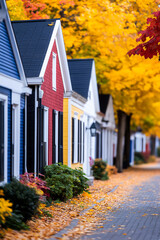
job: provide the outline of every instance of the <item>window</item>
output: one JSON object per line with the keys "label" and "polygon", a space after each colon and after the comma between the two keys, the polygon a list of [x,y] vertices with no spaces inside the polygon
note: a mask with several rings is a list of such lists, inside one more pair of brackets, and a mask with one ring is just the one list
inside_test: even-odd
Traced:
{"label": "window", "polygon": [[43,123],[43,141],[44,155],[43,153],[44,157],[44,166],[47,165],[48,165],[48,107],[44,107]]}
{"label": "window", "polygon": [[7,121],[8,123],[7,116],[7,97],[3,95],[0,94],[0,184],[7,181],[7,136],[8,128]]}
{"label": "window", "polygon": [[59,162],[63,163],[63,112],[59,112],[55,110],[53,110],[53,114],[52,118],[53,124],[53,128],[52,147],[53,151],[52,158],[52,163],[59,163]]}
{"label": "window", "polygon": [[88,94],[88,99],[91,99],[91,91],[89,91]]}
{"label": "window", "polygon": [[84,161],[84,133],[85,127],[83,122],[76,117],[79,117],[75,115],[73,119],[72,117],[72,163],[79,163],[77,162],[83,163]]}
{"label": "window", "polygon": [[53,57],[52,61],[53,59],[52,66],[52,88],[55,92],[56,90],[56,55],[57,54],[53,53]]}
{"label": "window", "polygon": [[18,157],[18,144],[17,146],[18,142],[18,105],[13,104],[12,107],[12,147],[11,151],[12,153],[11,170],[11,175],[12,179],[14,177],[18,177],[19,175],[19,167],[16,161],[17,161]]}
{"label": "window", "polygon": [[76,112],[74,115],[74,118],[72,118],[72,163],[77,163],[78,161],[78,115]]}

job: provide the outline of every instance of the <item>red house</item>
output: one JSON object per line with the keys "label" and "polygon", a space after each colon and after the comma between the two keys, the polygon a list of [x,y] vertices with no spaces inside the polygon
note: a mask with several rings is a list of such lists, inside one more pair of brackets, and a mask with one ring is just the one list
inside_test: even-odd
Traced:
{"label": "red house", "polygon": [[50,164],[58,162],[63,162],[63,100],[64,94],[67,95],[71,94],[72,90],[65,49],[62,32],[60,20],[53,19],[51,20],[16,21],[12,23],[13,28],[20,53],[24,69],[27,79],[29,85],[32,89],[32,95],[28,98],[27,107],[28,114],[27,125],[28,134],[27,155],[27,171],[37,173],[42,172],[44,166]]}

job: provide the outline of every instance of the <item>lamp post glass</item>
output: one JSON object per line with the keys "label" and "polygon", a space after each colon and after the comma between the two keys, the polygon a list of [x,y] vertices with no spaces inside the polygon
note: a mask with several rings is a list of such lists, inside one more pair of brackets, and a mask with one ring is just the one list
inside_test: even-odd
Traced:
{"label": "lamp post glass", "polygon": [[91,127],[90,128],[91,136],[94,137],[96,136],[96,127],[95,123],[92,123]]}

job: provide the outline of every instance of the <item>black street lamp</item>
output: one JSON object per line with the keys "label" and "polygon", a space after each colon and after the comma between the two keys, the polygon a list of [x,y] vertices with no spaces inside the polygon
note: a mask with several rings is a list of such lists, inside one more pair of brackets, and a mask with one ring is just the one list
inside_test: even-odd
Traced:
{"label": "black street lamp", "polygon": [[96,130],[97,130],[95,122],[94,124],[93,122],[90,128],[91,136],[91,137],[95,137],[96,135]]}

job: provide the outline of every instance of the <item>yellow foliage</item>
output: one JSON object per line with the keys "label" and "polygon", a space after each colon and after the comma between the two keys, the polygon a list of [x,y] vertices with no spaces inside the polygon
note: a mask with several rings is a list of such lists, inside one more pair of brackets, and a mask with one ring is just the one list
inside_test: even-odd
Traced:
{"label": "yellow foliage", "polygon": [[23,5],[23,1],[21,0],[6,0],[6,2],[10,16],[11,20],[23,20],[27,19],[27,16]]}
{"label": "yellow foliage", "polygon": [[[68,58],[94,58],[96,62],[96,69],[98,82],[101,86],[102,93],[109,93],[113,95],[115,112],[119,109],[124,111],[129,114],[132,113],[132,120],[135,125],[141,125],[143,128],[143,123],[146,118],[153,118],[153,125],[160,123],[159,107],[160,99],[160,71],[158,59],[153,57],[150,61],[138,56],[127,57],[127,52],[131,49],[136,46],[136,42],[137,32],[146,28],[146,19],[151,16],[152,12],[157,11],[158,7],[158,2],[153,0],[117,0],[113,1],[105,0],[104,1],[96,0],[88,1],[90,0],[38,0],[38,2],[46,6],[42,13],[38,12],[41,18],[47,17],[52,18],[60,18],[62,23],[63,32]],[[7,0],[7,4],[9,8],[10,15],[12,20],[21,17],[22,20],[27,14],[24,11],[24,7],[22,2],[28,0]],[[153,104],[158,101],[158,105]],[[30,1],[35,3],[35,0]]]}
{"label": "yellow foliage", "polygon": [[[12,208],[12,203],[11,203],[7,200],[3,199],[5,198],[0,197],[0,225],[1,223],[5,223],[5,221],[6,217],[11,215],[12,211],[11,206]],[[2,189],[0,195],[2,196],[4,195]]]}

